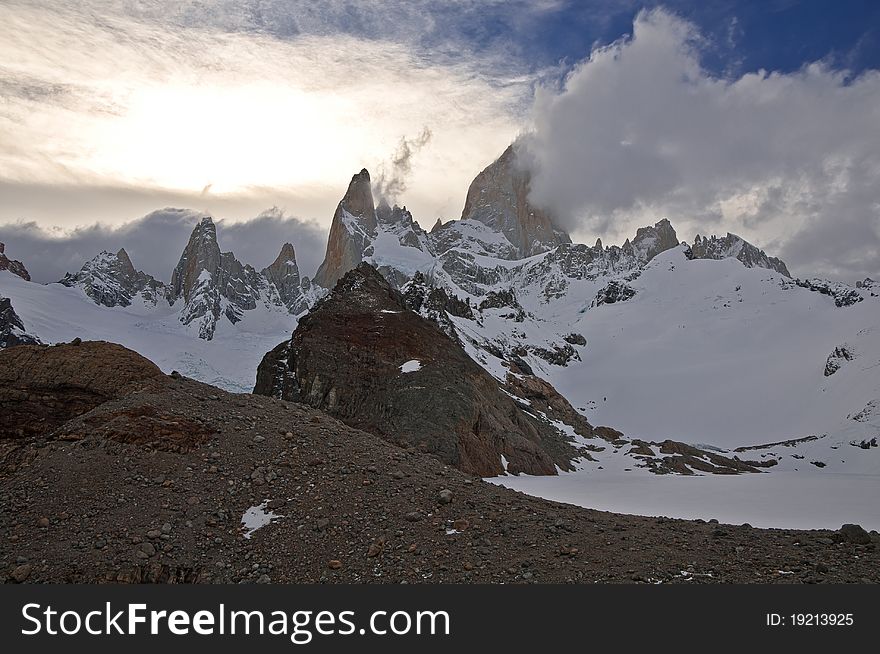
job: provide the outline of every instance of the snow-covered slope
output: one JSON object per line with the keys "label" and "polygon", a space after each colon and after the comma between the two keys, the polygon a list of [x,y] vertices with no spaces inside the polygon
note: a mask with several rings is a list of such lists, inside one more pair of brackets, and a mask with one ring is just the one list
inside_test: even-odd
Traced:
{"label": "snow-covered slope", "polygon": [[176,370],[185,375],[236,392],[250,392],[254,384],[257,366],[265,353],[290,334],[296,323],[296,318],[283,309],[262,307],[245,313],[238,323],[219,322],[212,340],[201,339],[195,331],[180,322],[180,302],[176,306],[160,303],[147,312],[142,305],[110,308],[97,304],[79,288],[55,284],[44,285],[28,282],[5,271],[0,271],[0,295],[8,297],[29,333],[46,343],[67,342],[77,338],[85,340],[104,340],[119,343],[136,351],[150,359],[166,372]]}

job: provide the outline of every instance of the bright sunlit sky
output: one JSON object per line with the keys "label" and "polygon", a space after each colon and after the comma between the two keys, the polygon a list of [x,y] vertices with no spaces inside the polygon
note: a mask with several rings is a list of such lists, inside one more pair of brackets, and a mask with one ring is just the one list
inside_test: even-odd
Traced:
{"label": "bright sunlit sky", "polygon": [[[366,166],[391,199],[407,205],[422,225],[459,216],[469,181],[521,133],[534,175],[533,200],[551,211],[576,240],[620,242],[639,226],[668,216],[685,240],[697,234],[737,232],[785,260],[796,274],[824,274],[848,279],[880,272],[880,3],[810,0],[663,2],[548,0],[353,1],[237,0],[5,0],[0,6],[0,238],[45,281],[95,248],[126,246],[148,223],[169,231],[169,240],[188,230],[192,214],[165,212],[144,220],[143,215],[167,206],[212,213],[266,265],[275,256],[277,239],[293,240],[308,274],[319,261],[330,217],[351,175]],[[135,263],[164,279],[168,257],[143,252]],[[267,239],[265,255],[254,245]]]}

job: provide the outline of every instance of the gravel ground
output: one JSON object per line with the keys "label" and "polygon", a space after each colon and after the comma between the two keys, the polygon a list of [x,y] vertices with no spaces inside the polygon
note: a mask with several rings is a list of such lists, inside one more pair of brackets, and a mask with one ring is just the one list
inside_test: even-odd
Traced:
{"label": "gravel ground", "polygon": [[[105,403],[47,433],[17,440],[0,469],[0,582],[218,582],[279,583],[300,582],[473,583],[630,582],[653,583],[797,583],[880,582],[879,536],[862,532],[768,530],[736,525],[617,515],[537,499],[469,477],[427,455],[397,447],[302,405],[258,396],[230,394],[192,380],[166,376],[146,389]],[[246,536],[241,520],[247,510],[265,503],[265,509],[280,517]]]}

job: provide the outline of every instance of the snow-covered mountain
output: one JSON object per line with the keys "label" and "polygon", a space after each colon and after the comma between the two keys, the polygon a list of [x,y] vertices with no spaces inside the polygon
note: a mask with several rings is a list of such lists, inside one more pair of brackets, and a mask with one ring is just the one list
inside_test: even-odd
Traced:
{"label": "snow-covered mountain", "polygon": [[[621,245],[574,244],[549,215],[528,203],[528,179],[509,149],[472,182],[461,219],[438,223],[427,233],[406,208],[375,202],[367,170],[354,175],[333,216],[325,258],[313,281],[300,275],[292,247],[285,243],[275,263],[259,272],[221,250],[210,218],[197,224],[167,285],[136,271],[125,253],[103,253],[60,284],[38,285],[6,270],[0,271],[0,294],[8,299],[25,333],[48,343],[76,338],[114,340],[144,354],[162,367],[234,390],[251,390],[261,356],[290,337],[299,316],[360,261],[371,263],[403,294],[408,307],[438,324],[522,404],[552,421],[592,455],[581,462],[582,474],[595,476],[610,471],[699,473],[714,466],[707,453],[765,464],[770,472],[880,474],[880,297],[880,286],[869,279],[854,285],[818,279],[792,279],[786,265],[738,236],[696,237],[692,245],[682,243],[668,219],[640,229]],[[592,424],[613,426],[603,443],[583,439],[535,390],[540,379]],[[700,446],[700,452],[682,451],[683,443]]]}
{"label": "snow-covered mountain", "polygon": [[65,286],[78,288],[96,303],[108,307],[128,307],[134,302],[155,306],[160,300],[170,300],[170,289],[164,284],[156,280],[151,276],[135,269],[125,249],[121,249],[115,254],[104,251],[83,265],[80,271],[75,274],[68,273],[59,283]]}
{"label": "snow-covered mountain", "polygon": [[32,342],[66,342],[75,338],[119,342],[145,355],[167,371],[174,370],[233,391],[251,391],[257,366],[263,354],[296,325],[296,316],[307,309],[315,295],[309,279],[300,277],[292,244],[284,243],[275,262],[261,271],[238,261],[233,253],[221,253],[212,219],[206,215],[196,225],[168,285],[136,269],[124,249],[115,254],[103,252],[84,264],[79,272],[66,275],[60,282],[43,285],[31,282],[22,264],[13,260],[0,271],[0,347]]}

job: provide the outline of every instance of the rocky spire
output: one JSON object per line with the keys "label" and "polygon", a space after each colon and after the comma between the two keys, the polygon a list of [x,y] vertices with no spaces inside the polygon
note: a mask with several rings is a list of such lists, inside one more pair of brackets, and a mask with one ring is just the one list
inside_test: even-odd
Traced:
{"label": "rocky spire", "polygon": [[470,185],[461,219],[476,220],[503,233],[516,248],[518,256],[525,257],[552,249],[558,245],[571,243],[570,237],[563,231],[555,227],[549,214],[535,207],[529,202],[530,174],[517,165],[514,145],[510,145],[499,158],[480,173]]}
{"label": "rocky spire", "polygon": [[180,315],[181,322],[187,324],[196,323],[200,337],[209,340],[213,337],[217,322],[223,313],[231,323],[239,322],[244,311],[254,309],[267,280],[252,268],[239,262],[231,252],[221,253],[217,239],[215,225],[210,217],[205,216],[196,226],[172,275],[171,288],[171,301],[182,299],[184,303]]}
{"label": "rocky spire", "polygon": [[306,308],[303,301],[300,275],[293,245],[289,243],[284,243],[278,256],[272,264],[262,270],[261,274],[275,286],[280,300],[288,309],[292,313],[297,313]]}
{"label": "rocky spire", "polygon": [[220,266],[221,252],[217,241],[216,228],[210,216],[205,216],[195,227],[176,267],[173,272],[171,282],[173,300],[183,298],[186,303],[190,302],[199,284],[199,280],[207,275],[215,276]]}
{"label": "rocky spire", "polygon": [[331,225],[325,257],[314,278],[315,283],[326,288],[332,288],[341,277],[360,263],[365,249],[376,232],[378,220],[374,203],[369,172],[363,168],[359,173],[354,175],[344,196],[337,206]]}
{"label": "rocky spire", "polygon": [[24,265],[19,261],[9,259],[5,254],[5,244],[0,241],[0,271],[7,270],[27,281],[31,280],[30,276]]}
{"label": "rocky spire", "polygon": [[631,246],[638,259],[643,263],[647,263],[660,253],[673,248],[679,245],[677,234],[668,219],[663,218],[653,226],[643,227],[638,229],[632,241]]}

